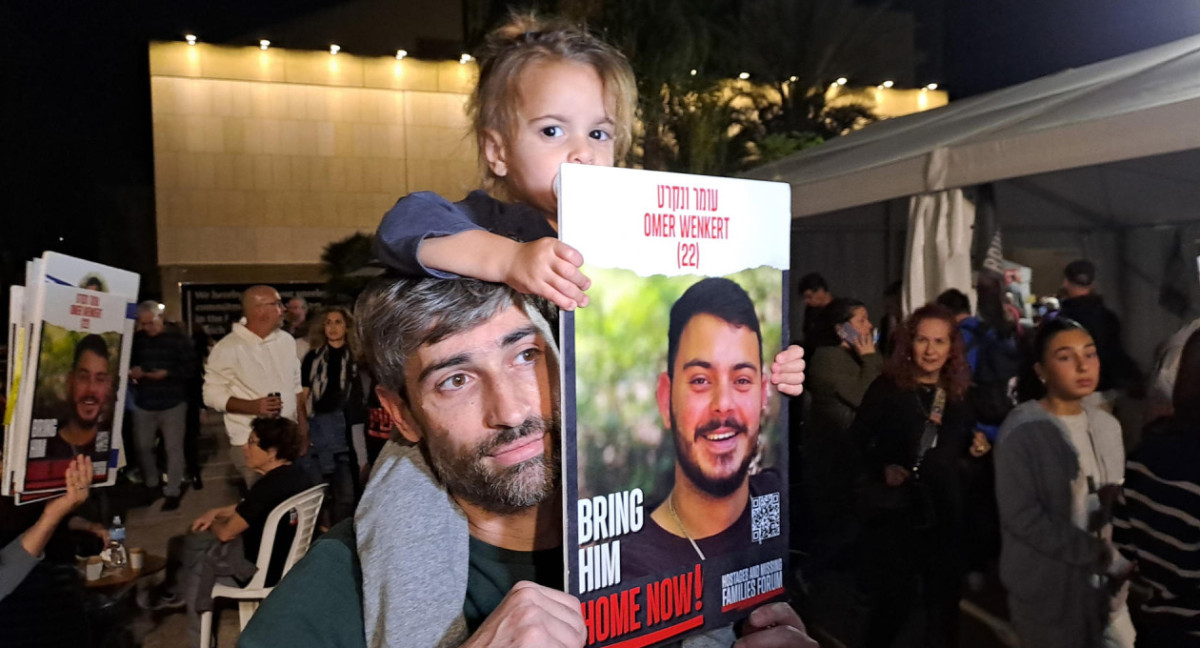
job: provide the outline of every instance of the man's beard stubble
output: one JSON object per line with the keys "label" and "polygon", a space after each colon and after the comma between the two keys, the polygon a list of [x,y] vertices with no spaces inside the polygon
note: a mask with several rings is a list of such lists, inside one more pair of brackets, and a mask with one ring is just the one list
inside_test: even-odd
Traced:
{"label": "man's beard stubble", "polygon": [[[557,493],[560,485],[561,467],[559,461],[560,424],[556,414],[547,426],[547,420],[533,416],[519,426],[503,429],[469,452],[457,455],[452,450],[440,444],[434,449],[427,440],[420,445],[422,453],[449,492],[494,513],[509,514],[520,512],[547,500]],[[495,472],[485,466],[484,459],[496,449],[527,436],[548,433],[552,442],[544,454]]]}
{"label": "man's beard stubble", "polygon": [[[723,498],[732,495],[745,481],[758,449],[751,449],[733,474],[723,477],[713,477],[705,474],[692,458],[682,450],[681,435],[672,407],[670,414],[672,435],[675,443],[676,460],[687,478],[699,489],[715,498]],[[736,430],[740,434],[748,434],[748,427],[742,422],[732,417],[728,417],[723,421],[714,419],[696,427],[690,447],[694,447],[699,437],[721,427],[725,427]]]}

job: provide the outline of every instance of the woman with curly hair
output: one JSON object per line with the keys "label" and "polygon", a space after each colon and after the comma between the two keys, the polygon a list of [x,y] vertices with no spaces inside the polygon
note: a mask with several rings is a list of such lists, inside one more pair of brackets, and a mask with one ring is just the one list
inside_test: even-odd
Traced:
{"label": "woman with curly hair", "polygon": [[950,311],[932,303],[915,311],[894,334],[895,351],[864,396],[851,431],[861,446],[865,471],[859,487],[860,513],[863,517],[861,574],[869,605],[865,627],[867,647],[889,647],[914,613],[924,617],[916,626],[926,634],[917,645],[936,647],[955,645],[963,561],[963,489],[959,464],[972,448],[973,418],[965,399],[971,376],[963,342]]}

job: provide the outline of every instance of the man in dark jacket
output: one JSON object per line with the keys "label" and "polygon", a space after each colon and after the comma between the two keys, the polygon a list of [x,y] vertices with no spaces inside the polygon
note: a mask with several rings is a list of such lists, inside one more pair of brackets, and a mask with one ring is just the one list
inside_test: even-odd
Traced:
{"label": "man in dark jacket", "polygon": [[138,305],[137,318],[139,330],[134,336],[129,377],[138,385],[138,396],[134,412],[134,437],[146,487],[152,492],[158,488],[160,478],[154,448],[156,434],[161,431],[167,458],[168,479],[163,491],[165,498],[161,511],[171,511],[179,507],[185,468],[184,440],[186,427],[188,381],[196,374],[196,363],[191,342],[179,333],[165,329],[157,303],[148,300]]}
{"label": "man in dark jacket", "polygon": [[1120,322],[1116,314],[1104,305],[1102,297],[1094,292],[1096,269],[1093,263],[1084,258],[1070,263],[1065,267],[1062,291],[1065,297],[1061,304],[1061,315],[1077,321],[1087,329],[1095,341],[1101,364],[1101,370],[1097,393],[1105,402],[1104,407],[1111,411],[1118,390],[1125,390],[1141,384],[1140,371],[1123,346]]}
{"label": "man in dark jacket", "polygon": [[818,273],[809,273],[800,279],[797,289],[806,306],[803,324],[803,343],[806,358],[812,358],[817,346],[836,345],[841,342],[832,332],[832,325],[829,321],[830,317],[829,306],[834,300],[834,296],[829,290],[826,280]]}

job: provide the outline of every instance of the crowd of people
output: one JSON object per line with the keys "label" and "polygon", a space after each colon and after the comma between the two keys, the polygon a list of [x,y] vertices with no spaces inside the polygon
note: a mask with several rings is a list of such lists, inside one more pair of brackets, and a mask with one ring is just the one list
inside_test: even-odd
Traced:
{"label": "crowd of people", "polygon": [[1126,460],[1125,438],[1113,408],[1136,407],[1142,375],[1123,347],[1119,320],[1094,291],[1097,269],[1081,259],[1065,266],[1058,308],[1042,311],[1034,327],[1021,327],[996,288],[999,278],[982,277],[976,309],[964,292],[952,288],[910,314],[892,333],[885,353],[861,301],[835,297],[819,274],[803,277],[798,286],[806,308],[804,332],[811,350],[800,444],[801,462],[793,464],[805,514],[803,578],[849,577],[862,602],[862,633],[848,643],[867,646],[957,646],[959,605],[964,587],[981,590],[988,575],[996,574],[1005,593],[1012,626],[1025,647],[1141,647],[1198,645],[1200,609],[1194,590],[1200,534],[1200,473],[1196,467],[1195,399],[1200,393],[1200,335],[1196,321],[1187,325],[1163,349],[1150,387],[1173,396],[1153,404],[1144,439]]}
{"label": "crowd of people", "polygon": [[[148,500],[163,496],[163,511],[178,507],[186,484],[203,488],[193,446],[201,404],[221,414],[244,500],[200,515],[173,544],[173,568],[148,608],[187,607],[194,646],[213,582],[244,583],[253,573],[268,515],[283,501],[322,482],[328,487],[318,538],[302,562],[281,578],[274,559],[289,538],[282,522],[266,580],[275,587],[239,638],[242,646],[471,645],[583,646],[588,636],[578,601],[564,592],[555,311],[588,304],[580,253],[557,240],[555,177],[562,162],[612,166],[629,148],[637,84],[623,55],[576,25],[522,16],[488,36],[470,109],[486,187],[455,204],[427,191],[404,197],[382,218],[375,253],[391,272],[368,286],[353,307],[330,307],[310,317],[302,300],[285,304],[269,285],[244,292],[241,320],[217,343],[164,328],[156,303],[140,306],[131,369],[132,444]],[[805,542],[804,579],[849,569],[866,611],[861,645],[885,648],[907,634],[919,646],[956,646],[962,590],[995,569],[1007,593],[1012,622],[1026,647],[1185,646],[1200,642],[1200,599],[1196,593],[1200,532],[1195,425],[1200,421],[1200,332],[1174,344],[1153,385],[1170,393],[1146,441],[1126,460],[1120,425],[1111,413],[1122,394],[1135,394],[1142,379],[1122,347],[1119,323],[1093,291],[1097,268],[1082,260],[1066,267],[1060,308],[1026,331],[1003,304],[994,277],[981,278],[978,304],[956,289],[902,318],[894,285],[878,332],[863,301],[835,297],[827,280],[812,274],[798,284],[807,307],[803,341],[764,362],[756,316],[703,308],[672,318],[674,354],[695,321],[724,327],[752,357],[755,334],[760,348],[750,412],[764,406],[767,382],[807,403],[791,472],[801,481],[796,536]],[[706,497],[707,480],[680,455],[670,497],[649,515],[654,547],[699,554],[721,542],[708,523],[737,521],[762,475],[734,474],[724,518],[677,515],[675,505]],[[67,472],[68,491],[9,537],[0,559],[0,604],[13,587],[47,598],[31,563],[63,520],[104,540],[103,531],[72,515],[87,499],[84,458]],[[792,606],[771,602],[754,609],[740,628],[716,628],[683,645],[815,646]],[[658,387],[663,418],[696,427],[676,401],[674,357]],[[162,485],[155,438],[161,435],[167,475]]]}

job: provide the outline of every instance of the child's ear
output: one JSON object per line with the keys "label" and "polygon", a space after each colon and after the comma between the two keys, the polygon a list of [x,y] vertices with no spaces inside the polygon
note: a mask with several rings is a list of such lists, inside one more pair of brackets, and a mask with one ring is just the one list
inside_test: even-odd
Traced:
{"label": "child's ear", "polygon": [[486,129],[483,136],[482,141],[483,150],[485,158],[492,173],[498,177],[503,177],[507,175],[507,153],[504,140],[500,133],[492,129]]}

